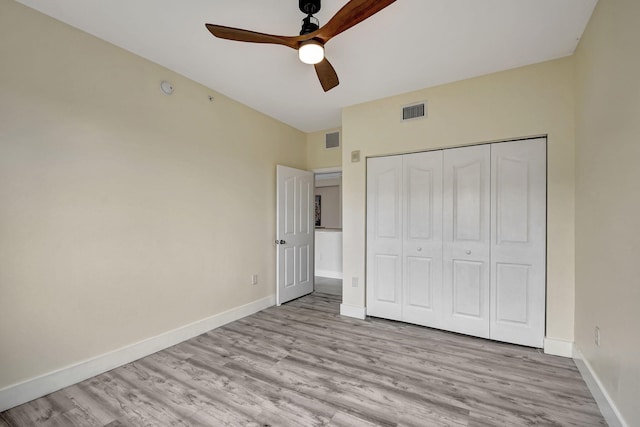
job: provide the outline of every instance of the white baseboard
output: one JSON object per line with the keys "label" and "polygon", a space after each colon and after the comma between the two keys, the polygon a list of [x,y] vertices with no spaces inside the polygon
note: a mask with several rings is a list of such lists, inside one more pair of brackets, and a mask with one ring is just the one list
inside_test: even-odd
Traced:
{"label": "white baseboard", "polygon": [[544,353],[552,355],[560,356],[569,358],[573,357],[574,347],[573,342],[550,338],[545,338],[544,340],[543,347]]}
{"label": "white baseboard", "polygon": [[584,380],[588,387],[609,427],[629,427],[597,375],[589,363],[584,357],[579,348],[574,347],[574,361]]}
{"label": "white baseboard", "polygon": [[113,369],[172,346],[201,334],[275,305],[275,294],[244,305],[192,323],[144,340],[43,375],[0,389],[0,412],[27,402]]}
{"label": "white baseboard", "polygon": [[353,305],[340,304],[340,314],[344,316],[356,318],[362,320],[366,318],[366,309],[363,307],[351,306]]}
{"label": "white baseboard", "polygon": [[324,270],[320,270],[316,269],[314,273],[315,275],[316,276],[335,279],[343,279],[343,273],[339,271]]}

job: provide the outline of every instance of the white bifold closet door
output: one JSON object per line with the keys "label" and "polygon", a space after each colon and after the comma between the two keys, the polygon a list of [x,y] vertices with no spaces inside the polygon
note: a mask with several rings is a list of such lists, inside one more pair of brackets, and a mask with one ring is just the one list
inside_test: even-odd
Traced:
{"label": "white bifold closet door", "polygon": [[367,291],[367,313],[370,315],[395,320],[402,320],[402,250],[403,244],[402,227],[402,218],[403,211],[401,203],[403,191],[402,178],[402,164],[403,156],[390,156],[370,159],[367,164]]}
{"label": "white bifold closet door", "polygon": [[480,145],[444,151],[443,234],[443,262],[444,276],[443,287],[444,323],[447,330],[463,333],[489,339],[490,281],[490,175],[491,149],[490,145]]}
{"label": "white bifold closet door", "polygon": [[367,311],[369,315],[431,326],[440,324],[442,313],[442,305],[438,303],[442,297],[442,150],[409,155],[375,158],[368,161],[367,220]]}
{"label": "white bifold closet door", "polygon": [[490,330],[491,339],[542,348],[545,332],[546,268],[546,145],[544,139],[538,139],[491,144],[491,217]]}
{"label": "white bifold closet door", "polygon": [[442,151],[431,151],[403,157],[403,233],[402,321],[424,325],[441,325],[443,307],[438,303],[442,297]]}
{"label": "white bifold closet door", "polygon": [[542,348],[544,335],[545,291],[546,185],[546,145],[544,139],[482,145],[413,154],[367,159],[367,314],[492,339]]}

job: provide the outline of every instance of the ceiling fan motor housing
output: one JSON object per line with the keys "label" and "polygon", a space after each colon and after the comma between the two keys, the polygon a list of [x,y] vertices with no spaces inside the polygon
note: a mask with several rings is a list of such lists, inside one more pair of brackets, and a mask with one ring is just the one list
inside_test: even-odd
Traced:
{"label": "ceiling fan motor housing", "polygon": [[303,14],[311,15],[314,14],[320,11],[321,5],[321,0],[299,0],[299,8]]}
{"label": "ceiling fan motor housing", "polygon": [[316,18],[311,15],[308,15],[307,17],[303,19],[302,24],[302,28],[300,32],[300,35],[308,34],[313,32],[319,29],[319,22]]}

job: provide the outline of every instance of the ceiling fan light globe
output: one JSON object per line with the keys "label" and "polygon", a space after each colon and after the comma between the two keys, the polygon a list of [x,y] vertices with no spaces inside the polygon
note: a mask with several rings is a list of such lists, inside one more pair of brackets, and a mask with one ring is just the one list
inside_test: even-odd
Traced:
{"label": "ceiling fan light globe", "polygon": [[319,43],[313,40],[310,40],[302,44],[298,50],[299,58],[303,63],[312,65],[316,64],[320,62],[324,59],[324,50],[323,46]]}

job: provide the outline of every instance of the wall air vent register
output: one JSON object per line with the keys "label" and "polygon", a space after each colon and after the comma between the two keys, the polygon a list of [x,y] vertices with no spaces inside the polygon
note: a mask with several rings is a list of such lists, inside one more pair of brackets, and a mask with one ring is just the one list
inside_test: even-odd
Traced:
{"label": "wall air vent register", "polygon": [[325,134],[325,149],[329,149],[338,148],[340,145],[340,133],[338,131],[334,132]]}
{"label": "wall air vent register", "polygon": [[402,121],[404,121],[425,118],[426,116],[426,102],[422,102],[402,107]]}

